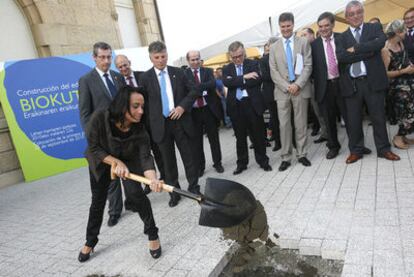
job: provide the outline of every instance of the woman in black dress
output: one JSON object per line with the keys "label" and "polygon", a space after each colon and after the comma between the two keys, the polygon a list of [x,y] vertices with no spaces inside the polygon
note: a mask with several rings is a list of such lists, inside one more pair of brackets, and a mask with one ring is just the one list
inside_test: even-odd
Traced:
{"label": "woman in black dress", "polygon": [[161,248],[158,236],[158,231],[153,216],[151,205],[140,184],[125,178],[131,172],[142,174],[151,181],[151,190],[161,192],[161,184],[158,180],[154,168],[153,158],[150,153],[150,143],[148,135],[141,120],[144,110],[144,98],[139,88],[126,86],[121,88],[108,109],[96,111],[92,116],[86,128],[86,135],[88,143],[86,155],[91,173],[90,181],[92,197],[86,234],[86,242],[79,254],[78,261],[83,262],[88,260],[94,248],[98,242],[98,236],[102,223],[108,188],[111,181],[110,174],[112,165],[112,171],[120,178],[128,201],[133,211],[138,213],[144,224],[144,233],[148,235],[150,255],[154,258],[158,258],[161,254]]}
{"label": "woman in black dress", "polygon": [[387,25],[385,32],[388,39],[382,53],[384,63],[387,70],[387,74],[390,80],[390,86],[389,91],[390,95],[393,99],[394,111],[399,126],[398,133],[394,136],[393,141],[394,146],[400,149],[408,149],[410,144],[414,144],[414,140],[406,137],[406,136],[414,131],[414,66],[409,60],[408,55],[404,47],[403,40],[406,32],[403,20],[394,20]]}

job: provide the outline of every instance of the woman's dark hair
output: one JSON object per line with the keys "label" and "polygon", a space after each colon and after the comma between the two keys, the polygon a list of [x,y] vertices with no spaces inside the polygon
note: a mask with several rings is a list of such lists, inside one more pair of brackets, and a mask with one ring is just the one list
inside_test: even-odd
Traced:
{"label": "woman's dark hair", "polygon": [[138,93],[144,96],[143,92],[143,88],[141,87],[122,86],[118,91],[117,95],[115,97],[111,103],[109,107],[109,115],[110,119],[113,123],[117,123],[120,122],[121,126],[124,126],[125,120],[125,114],[126,112],[130,113],[130,99],[132,94],[134,93]]}

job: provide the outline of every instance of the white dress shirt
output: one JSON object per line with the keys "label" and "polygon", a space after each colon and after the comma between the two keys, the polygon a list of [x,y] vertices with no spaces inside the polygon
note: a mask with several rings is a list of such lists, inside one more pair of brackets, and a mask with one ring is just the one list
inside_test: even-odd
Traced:
{"label": "white dress shirt", "polygon": [[100,68],[95,67],[96,70],[100,76],[104,84],[107,89],[107,91],[111,98],[112,98],[112,94],[111,94],[106,81],[105,77],[103,75],[106,73],[108,74],[108,78],[111,80],[115,87],[115,83],[114,80],[113,80],[109,70],[107,72],[104,72],[99,69]]}
{"label": "white dress shirt", "polygon": [[[169,104],[169,111],[173,110],[175,108],[173,92],[171,84],[171,81],[168,72],[168,67],[166,67],[162,70],[166,73],[164,73],[164,77],[166,82],[166,87]],[[160,93],[161,93],[160,74],[161,70],[158,69],[154,67],[155,72],[158,78],[159,83],[160,87]]]}

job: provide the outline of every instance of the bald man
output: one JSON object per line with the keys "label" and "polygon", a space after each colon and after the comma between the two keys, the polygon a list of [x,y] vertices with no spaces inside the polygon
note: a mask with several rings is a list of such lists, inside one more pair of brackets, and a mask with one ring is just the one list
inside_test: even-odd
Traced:
{"label": "bald man", "polygon": [[196,99],[191,112],[195,128],[194,151],[195,160],[199,168],[198,172],[200,177],[204,174],[206,163],[203,145],[203,132],[206,131],[210,146],[213,162],[213,166],[218,173],[223,173],[224,169],[221,162],[222,158],[220,145],[218,128],[221,120],[223,117],[223,112],[220,99],[216,91],[216,83],[212,69],[202,67],[199,51],[189,51],[186,56],[189,67],[185,70],[185,74],[189,81],[193,82],[201,96]]}

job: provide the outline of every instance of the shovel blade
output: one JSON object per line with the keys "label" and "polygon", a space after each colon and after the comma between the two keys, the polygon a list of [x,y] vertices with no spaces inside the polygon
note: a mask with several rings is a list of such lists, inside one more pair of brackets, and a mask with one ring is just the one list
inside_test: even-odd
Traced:
{"label": "shovel blade", "polygon": [[254,213],[257,204],[254,196],[249,189],[239,183],[232,181],[223,179],[211,178],[207,178],[206,182],[205,191],[203,199],[200,203],[201,207],[201,212],[199,220],[199,224],[203,226],[224,228],[227,227],[231,227],[239,224]]}

